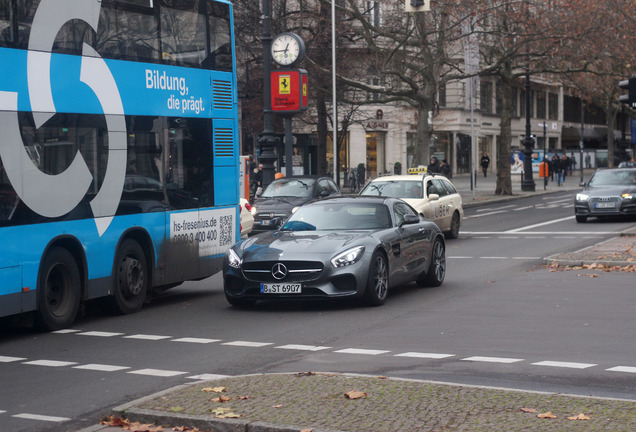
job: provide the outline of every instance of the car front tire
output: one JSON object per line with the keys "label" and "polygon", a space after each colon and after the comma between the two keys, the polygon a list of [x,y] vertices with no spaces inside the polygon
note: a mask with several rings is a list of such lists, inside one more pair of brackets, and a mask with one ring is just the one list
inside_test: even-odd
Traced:
{"label": "car front tire", "polygon": [[575,218],[577,223],[585,223],[587,220],[587,216],[576,215]]}
{"label": "car front tire", "polygon": [[379,306],[385,303],[388,291],[389,281],[388,263],[386,257],[380,252],[376,251],[373,255],[369,269],[369,273],[365,295],[366,302],[372,306]]}
{"label": "car front tire", "polygon": [[439,238],[436,238],[433,244],[431,255],[431,263],[428,272],[420,276],[420,278],[415,282],[420,286],[436,287],[441,285],[444,281],[446,270],[445,246],[443,241]]}

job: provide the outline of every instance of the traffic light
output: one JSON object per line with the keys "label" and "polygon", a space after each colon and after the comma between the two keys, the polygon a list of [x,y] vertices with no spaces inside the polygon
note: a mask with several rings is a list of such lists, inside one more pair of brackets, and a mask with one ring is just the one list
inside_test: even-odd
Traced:
{"label": "traffic light", "polygon": [[624,103],[628,105],[632,108],[636,109],[636,76],[633,76],[627,80],[620,81],[618,86],[622,89],[628,90],[628,95],[621,95],[619,98],[619,102]]}

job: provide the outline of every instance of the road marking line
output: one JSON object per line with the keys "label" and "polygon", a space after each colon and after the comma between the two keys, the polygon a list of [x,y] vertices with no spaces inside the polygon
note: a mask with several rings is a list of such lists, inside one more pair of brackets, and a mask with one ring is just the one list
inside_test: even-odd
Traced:
{"label": "road marking line", "polygon": [[76,369],[88,370],[108,372],[120,371],[121,370],[130,369],[130,367],[118,366],[113,365],[97,364],[85,364],[87,365],[72,366]]}
{"label": "road marking line", "polygon": [[137,334],[133,335],[125,336],[123,338],[135,339],[144,340],[159,340],[173,338],[170,336],[153,335],[143,334]]}
{"label": "road marking line", "polygon": [[65,334],[81,332],[81,330],[75,329],[62,329],[60,330],[51,332],[51,333],[58,334]]}
{"label": "road marking line", "polygon": [[4,410],[0,410],[0,414],[5,413],[7,412]]}
{"label": "road marking line", "polygon": [[274,348],[283,349],[293,350],[310,351],[318,351],[328,349],[332,347],[321,346],[303,345],[288,344],[290,345],[288,345],[278,346]]}
{"label": "road marking line", "polygon": [[447,256],[446,258],[463,259],[472,259],[475,257],[467,256]]}
{"label": "road marking line", "polygon": [[106,337],[111,337],[124,335],[124,333],[107,332],[95,331],[90,331],[86,332],[76,333],[79,335],[87,336]]}
{"label": "road marking line", "polygon": [[632,373],[636,373],[636,367],[620,366],[619,366],[611,368],[605,370],[607,371],[622,372]]}
{"label": "road marking line", "polygon": [[219,339],[212,339],[200,338],[184,337],[186,338],[173,339],[172,342],[197,343],[202,344],[204,344],[218,342],[221,340]]}
{"label": "road marking line", "polygon": [[199,374],[201,375],[196,375],[185,377],[189,379],[200,380],[207,380],[205,381],[220,379],[231,377],[230,375],[210,374]]}
{"label": "road marking line", "polygon": [[498,238],[503,239],[517,239],[520,237],[518,236],[501,236]]}
{"label": "road marking line", "polygon": [[491,215],[503,213],[505,213],[508,211],[492,211],[492,212],[469,216],[464,217],[464,219],[478,218]]}
{"label": "road marking line", "polygon": [[248,342],[250,341],[235,341],[231,342],[223,343],[222,345],[236,346],[245,347],[262,347],[266,346],[273,345],[273,343],[250,342]]}
{"label": "road marking line", "polygon": [[519,208],[512,210],[515,211],[521,211],[526,210],[531,208],[535,208],[537,206],[532,205],[531,206],[519,207]]}
{"label": "road marking line", "polygon": [[70,418],[50,416],[40,415],[25,413],[17,414],[11,417],[25,419],[45,421],[52,422],[62,422],[69,421]]}
{"label": "road marking line", "polygon": [[507,257],[503,257],[489,256],[481,256],[483,257],[479,257],[479,259],[496,259],[503,260],[508,259]]}
{"label": "road marking line", "polygon": [[572,362],[547,361],[546,361],[541,361],[543,362],[532,363],[532,365],[541,366],[555,367],[568,368],[579,369],[583,369],[595,366],[597,366],[597,364],[578,363]]}
{"label": "road marking line", "polygon": [[431,353],[409,352],[405,352],[407,353],[398,354],[394,355],[398,357],[421,358],[436,359],[441,359],[450,357],[454,357],[454,354],[443,354]]}
{"label": "road marking line", "polygon": [[8,363],[18,361],[26,360],[26,358],[22,358],[5,356],[0,356],[0,363]]}
{"label": "road marking line", "polygon": [[171,377],[186,374],[189,372],[173,371],[168,370],[148,369],[142,369],[126,372],[129,374],[145,375],[150,376],[167,377]]}
{"label": "road marking line", "polygon": [[349,348],[347,349],[346,349],[334,351],[334,353],[351,354],[372,355],[377,355],[387,353],[391,351],[385,350],[377,350],[361,349]]}
{"label": "road marking line", "polygon": [[[589,236],[590,232],[566,232],[560,231],[556,232],[544,231],[522,232],[517,232],[517,230],[512,230],[508,231],[477,232],[473,231],[461,231],[462,236],[463,235],[475,236],[473,238],[490,238],[488,237],[476,237],[485,235],[496,236],[514,233],[522,234],[529,237],[536,238],[540,235],[547,235],[552,236],[555,234],[564,235],[585,236]],[[593,233],[595,238],[606,235],[619,235],[621,231],[600,231]],[[528,227],[517,229],[519,230],[528,229]]]}
{"label": "road marking line", "polygon": [[496,363],[500,363],[509,364],[519,362],[525,359],[507,358],[493,357],[473,356],[475,357],[469,357],[461,359],[463,361],[483,362]]}
{"label": "road marking line", "polygon": [[574,215],[566,217],[557,219],[550,221],[543,222],[538,224],[531,225],[519,228],[512,230],[505,231],[505,233],[513,233],[527,230],[542,226],[548,225],[568,220],[574,219]]}
{"label": "road marking line", "polygon": [[533,260],[542,259],[542,257],[513,257],[510,259],[517,260]]}
{"label": "road marking line", "polygon": [[31,365],[51,367],[62,367],[66,366],[75,365],[78,363],[76,362],[59,361],[51,360],[34,360],[36,361],[32,361],[21,363],[27,365]]}

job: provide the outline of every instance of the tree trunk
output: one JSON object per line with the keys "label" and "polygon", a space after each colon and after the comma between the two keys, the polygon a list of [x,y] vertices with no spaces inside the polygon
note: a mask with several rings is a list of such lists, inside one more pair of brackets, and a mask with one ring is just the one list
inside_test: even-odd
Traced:
{"label": "tree trunk", "polygon": [[497,151],[497,180],[495,194],[500,195],[512,195],[511,168],[510,159],[511,161],[511,143],[512,139],[511,132],[512,110],[512,83],[510,78],[504,77],[501,82],[501,89],[500,93],[501,101],[500,136],[500,142],[496,145]]}

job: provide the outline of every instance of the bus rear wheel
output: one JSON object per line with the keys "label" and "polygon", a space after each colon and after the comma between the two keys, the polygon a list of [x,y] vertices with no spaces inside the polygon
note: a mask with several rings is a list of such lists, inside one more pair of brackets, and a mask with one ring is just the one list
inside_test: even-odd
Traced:
{"label": "bus rear wheel", "polygon": [[53,247],[46,255],[42,263],[38,279],[37,295],[38,303],[38,324],[41,329],[53,331],[68,327],[72,324],[76,317],[79,309],[81,293],[81,283],[79,269],[76,261],[69,251],[60,247]]}
{"label": "bus rear wheel", "polygon": [[146,298],[149,282],[147,261],[143,250],[139,243],[130,239],[126,239],[122,244],[118,251],[116,257],[114,273],[114,305],[116,312],[123,314],[129,314],[134,313],[140,310]]}

